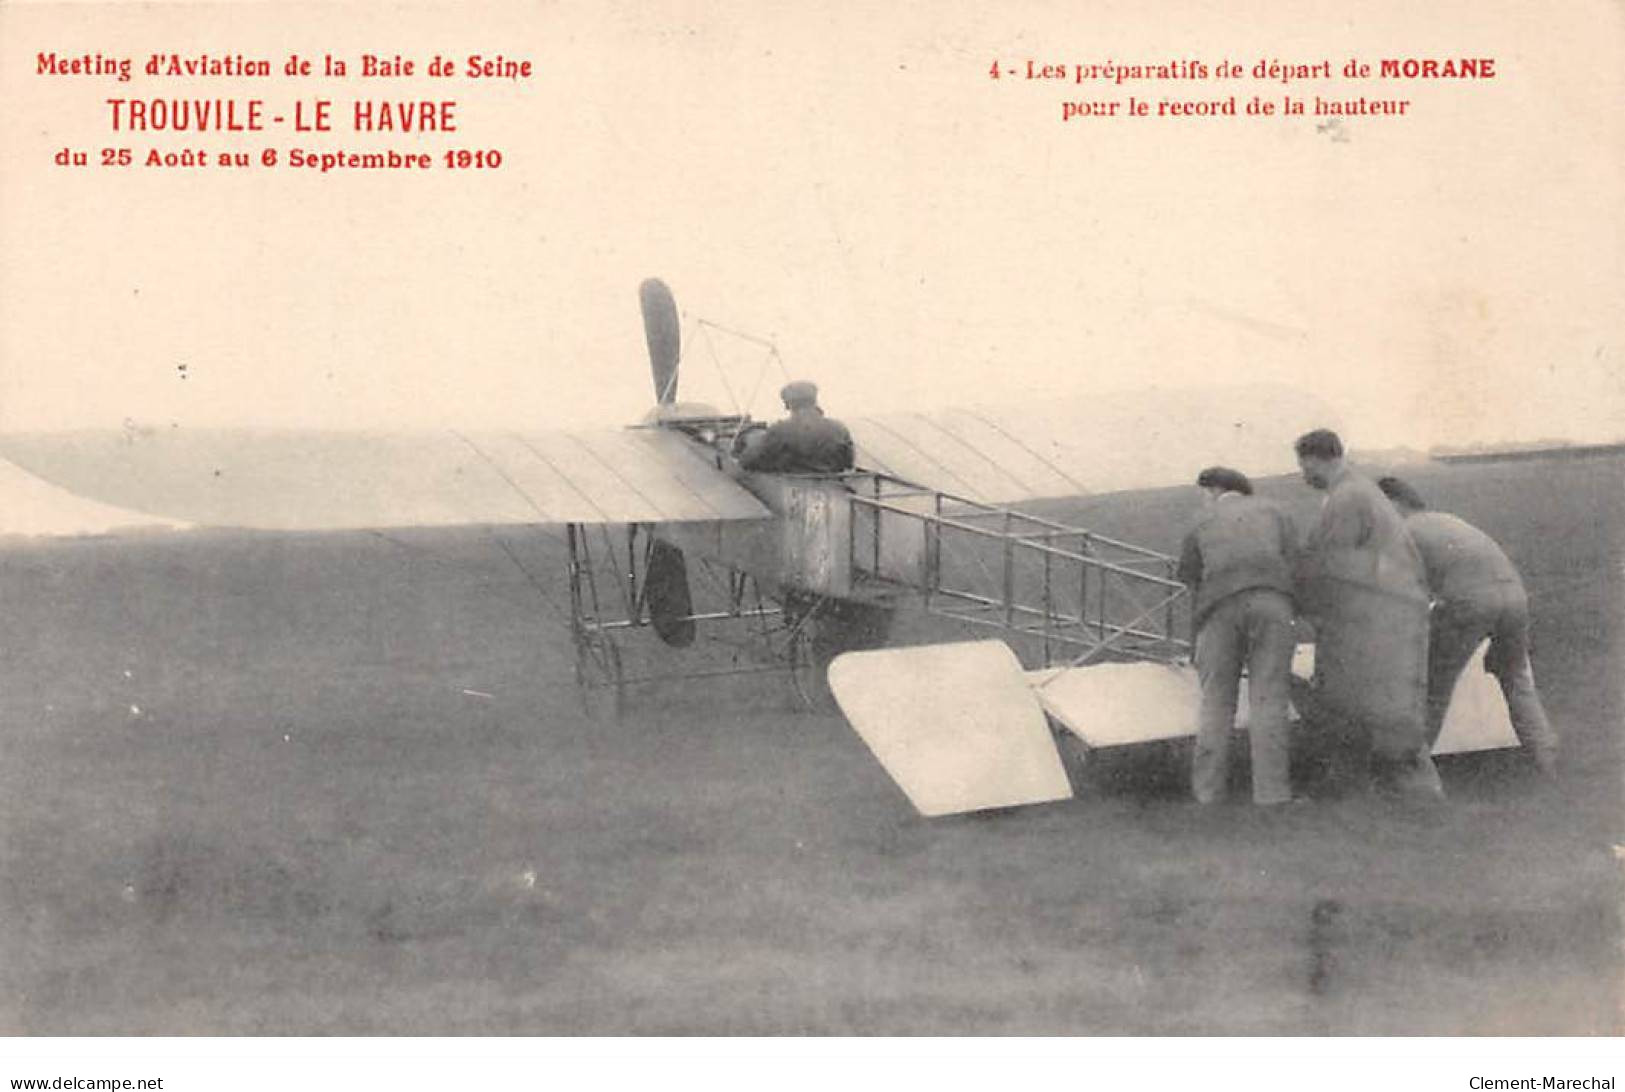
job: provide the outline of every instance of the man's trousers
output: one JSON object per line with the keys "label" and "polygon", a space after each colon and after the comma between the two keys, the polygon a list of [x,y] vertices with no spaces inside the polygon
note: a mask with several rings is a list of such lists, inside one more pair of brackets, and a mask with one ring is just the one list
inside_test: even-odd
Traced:
{"label": "man's trousers", "polygon": [[1512,725],[1523,748],[1547,771],[1555,758],[1557,742],[1537,691],[1528,652],[1528,605],[1525,591],[1515,583],[1505,582],[1477,588],[1470,597],[1438,602],[1431,615],[1427,711],[1429,745],[1439,737],[1455,685],[1478,645],[1487,638],[1490,642],[1484,667],[1497,677],[1506,700]]}
{"label": "man's trousers", "polygon": [[1236,717],[1240,676],[1245,665],[1248,677],[1253,799],[1260,804],[1284,803],[1292,799],[1289,769],[1288,708],[1290,665],[1295,642],[1292,599],[1277,590],[1256,588],[1230,595],[1211,608],[1197,635],[1195,657],[1202,693],[1192,777],[1193,794],[1199,802],[1210,803],[1223,797],[1229,769],[1229,750]]}

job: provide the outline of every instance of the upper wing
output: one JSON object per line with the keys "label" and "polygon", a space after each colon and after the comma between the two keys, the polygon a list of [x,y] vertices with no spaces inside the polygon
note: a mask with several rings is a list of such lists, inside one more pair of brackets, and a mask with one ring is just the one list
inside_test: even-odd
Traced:
{"label": "upper wing", "polygon": [[329,530],[434,525],[757,519],[768,514],[759,502],[713,466],[683,437],[655,429],[487,434],[428,433],[410,434],[128,429],[121,431],[0,436],[0,453],[31,473],[82,496],[123,508],[198,524],[280,530]]}
{"label": "upper wing", "polygon": [[1113,392],[1041,406],[970,411],[958,410],[845,418],[859,447],[858,464],[973,500],[994,503],[1155,488],[1192,482],[1204,465],[1226,465],[1262,477],[1296,470],[1293,440],[1306,431],[1336,423],[1324,403],[1291,388],[1261,386]]}

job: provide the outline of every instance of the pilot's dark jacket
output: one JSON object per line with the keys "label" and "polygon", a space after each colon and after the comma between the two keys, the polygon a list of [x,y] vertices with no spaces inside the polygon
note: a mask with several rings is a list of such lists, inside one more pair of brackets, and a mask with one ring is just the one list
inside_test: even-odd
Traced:
{"label": "pilot's dark jacket", "polygon": [[793,409],[791,416],[771,426],[760,441],[741,456],[740,464],[745,470],[783,473],[838,473],[852,469],[854,462],[854,447],[851,435],[843,424],[826,416],[816,406]]}

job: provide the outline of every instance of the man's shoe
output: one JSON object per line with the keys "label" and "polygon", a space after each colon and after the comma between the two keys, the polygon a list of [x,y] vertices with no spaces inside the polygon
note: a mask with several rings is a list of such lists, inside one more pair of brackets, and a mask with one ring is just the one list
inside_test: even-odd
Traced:
{"label": "man's shoe", "polygon": [[1374,779],[1385,793],[1416,801],[1443,801],[1445,795],[1441,780],[1431,757],[1424,753],[1401,759],[1373,759]]}

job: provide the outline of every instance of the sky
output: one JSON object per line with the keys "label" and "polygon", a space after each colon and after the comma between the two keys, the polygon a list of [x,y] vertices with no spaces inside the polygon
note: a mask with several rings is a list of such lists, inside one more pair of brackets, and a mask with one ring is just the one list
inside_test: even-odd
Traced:
{"label": "sky", "polygon": [[[32,430],[148,424],[366,429],[567,426],[635,421],[652,400],[636,298],[640,280],[659,275],[673,287],[691,335],[702,319],[772,345],[716,331],[689,342],[681,393],[769,416],[783,374],[818,380],[830,412],[1056,400],[1097,391],[1268,381],[1303,387],[1334,404],[1358,447],[1623,437],[1621,334],[1624,5],[1472,3],[1058,3],[938,4],[916,14],[878,14],[875,5],[658,4],[0,6],[0,247],[0,429]],[[106,98],[260,97],[280,109],[325,96],[345,123],[355,98],[457,100],[458,134],[113,134]],[[1298,60],[1494,56],[1498,75],[1486,81],[1078,85],[1020,78],[1027,63]],[[414,173],[56,167],[61,148],[185,148],[216,149],[499,149],[500,169]],[[1406,118],[1059,119],[1068,99],[1279,97],[1410,98]],[[290,80],[279,73],[289,52],[355,58],[365,52],[416,58],[498,53],[534,63],[527,81]],[[266,56],[278,74],[264,81],[41,76],[39,52]],[[995,59],[1019,74],[988,78]]]}

